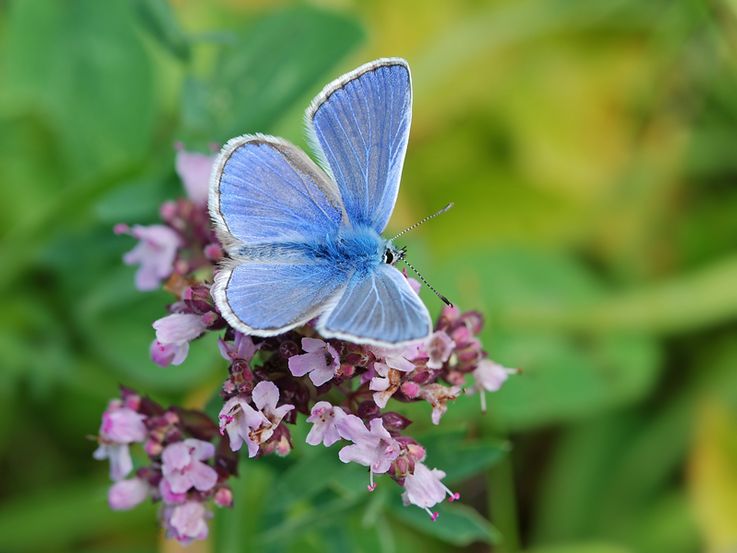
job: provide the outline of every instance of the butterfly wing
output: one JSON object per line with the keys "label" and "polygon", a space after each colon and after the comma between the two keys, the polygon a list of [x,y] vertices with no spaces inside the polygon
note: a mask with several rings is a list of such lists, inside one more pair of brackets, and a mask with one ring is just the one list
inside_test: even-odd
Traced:
{"label": "butterfly wing", "polygon": [[223,316],[230,325],[244,333],[262,336],[276,335],[303,324],[319,315],[334,299],[347,282],[343,273],[336,273],[333,265],[307,260],[291,260],[287,263],[244,260],[233,260],[222,267],[216,274],[211,293]]}
{"label": "butterfly wing", "polygon": [[209,208],[219,237],[229,253],[237,254],[242,245],[252,246],[288,242],[303,242],[312,238],[323,237],[327,233],[336,233],[344,217],[344,210],[337,187],[307,155],[298,148],[278,138],[259,134],[234,138],[224,146],[216,162],[210,185]]}
{"label": "butterfly wing", "polygon": [[322,336],[333,337],[377,345],[396,345],[425,338],[432,332],[432,322],[427,309],[418,296],[411,288],[405,277],[396,268],[384,263],[369,273],[356,271],[350,279],[342,295],[333,309],[323,314],[317,326]]}
{"label": "butterfly wing", "polygon": [[307,128],[313,147],[321,159],[323,167],[330,172],[338,186],[348,219],[355,225],[368,225],[381,234],[389,220],[395,204],[409,135],[412,97],[410,72],[406,61],[398,58],[385,58],[366,64],[327,85],[311,104],[306,113]]}
{"label": "butterfly wing", "polygon": [[245,333],[265,336],[278,334],[304,323],[315,317],[329,305],[347,282],[347,272],[336,269],[332,264],[310,255],[301,245],[337,232],[344,219],[343,208],[336,185],[299,149],[277,138],[260,135],[250,135],[231,140],[223,149],[216,163],[210,186],[209,210],[221,241],[232,258],[220,267],[212,287],[212,294],[219,309],[230,325]]}

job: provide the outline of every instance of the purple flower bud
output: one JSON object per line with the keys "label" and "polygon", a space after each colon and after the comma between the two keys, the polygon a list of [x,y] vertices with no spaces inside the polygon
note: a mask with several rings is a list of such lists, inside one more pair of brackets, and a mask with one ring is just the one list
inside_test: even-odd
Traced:
{"label": "purple flower bud", "polygon": [[381,417],[384,423],[384,427],[391,432],[398,432],[404,429],[409,426],[413,422],[411,420],[396,412],[387,412],[383,414],[382,413]]}
{"label": "purple flower bud", "polygon": [[376,404],[374,401],[364,401],[358,404],[357,410],[357,414],[361,419],[366,420],[370,420],[374,418],[379,417],[381,414],[380,408]]}
{"label": "purple flower bud", "polygon": [[167,201],[162,204],[159,211],[160,216],[162,220],[170,224],[174,221],[178,214],[178,210],[177,203],[172,201]]}
{"label": "purple flower bud", "polygon": [[291,340],[283,340],[279,345],[279,353],[283,358],[288,359],[299,354],[300,350],[298,344]]}

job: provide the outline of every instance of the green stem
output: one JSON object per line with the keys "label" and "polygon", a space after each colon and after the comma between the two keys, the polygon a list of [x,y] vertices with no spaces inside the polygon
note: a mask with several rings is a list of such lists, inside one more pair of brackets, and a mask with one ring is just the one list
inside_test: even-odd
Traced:
{"label": "green stem", "polygon": [[504,458],[491,469],[488,476],[488,496],[490,519],[503,538],[495,550],[499,553],[516,553],[520,547],[516,492],[515,487],[511,451]]}

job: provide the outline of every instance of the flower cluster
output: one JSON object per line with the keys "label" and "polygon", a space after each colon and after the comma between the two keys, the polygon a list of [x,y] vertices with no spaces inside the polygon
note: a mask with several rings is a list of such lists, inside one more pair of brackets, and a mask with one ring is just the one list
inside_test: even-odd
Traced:
{"label": "flower cluster", "polygon": [[[211,502],[220,507],[229,507],[232,503],[232,493],[225,482],[235,474],[236,460],[225,439],[221,438],[216,425],[202,413],[174,407],[167,409],[147,398],[143,398],[131,390],[123,388],[120,399],[111,400],[103,415],[98,437],[99,446],[93,455],[97,459],[108,459],[110,463],[110,476],[114,483],[109,490],[108,501],[111,508],[117,510],[129,510],[149,498],[162,503],[161,519],[168,536],[184,543],[207,537],[208,531],[207,521],[212,515],[208,506]],[[148,461],[134,472],[130,449],[132,444],[138,444]]]}
{"label": "flower cluster", "polygon": [[[399,348],[381,348],[321,337],[310,324],[270,338],[250,337],[231,328],[221,316],[210,295],[210,282],[223,251],[209,226],[205,202],[212,157],[179,150],[176,164],[189,198],[167,203],[161,209],[162,224],[147,227],[118,225],[115,231],[139,238],[139,244],[123,258],[125,262],[139,265],[135,283],[143,291],[162,285],[176,297],[166,315],[154,322],[155,338],[151,345],[151,360],[163,367],[185,362],[191,342],[208,332],[219,333],[219,351],[228,364],[228,375],[219,391],[223,404],[216,423],[200,412],[163,408],[124,389],[122,400],[113,400],[104,415],[95,457],[110,459],[111,477],[110,506],[117,509],[130,508],[148,497],[163,503],[162,523],[169,535],[182,542],[206,537],[209,502],[228,507],[233,500],[225,481],[234,474],[238,455],[244,451],[251,458],[272,453],[285,457],[294,446],[289,428],[301,413],[311,425],[306,444],[327,447],[343,441],[337,455],[343,463],[358,463],[368,468],[368,491],[375,489],[379,475],[386,475],[402,487],[404,503],[425,509],[434,521],[438,515],[431,508],[443,501],[460,499],[443,482],[446,473],[427,464],[425,448],[405,432],[412,421],[389,407],[396,402],[427,402],[432,423],[438,425],[450,402],[464,393],[479,393],[485,411],[485,393],[497,391],[513,371],[489,360],[478,338],[484,324],[481,314],[446,306],[428,340]],[[135,478],[123,479],[134,470],[128,446],[141,442],[150,462],[137,470]],[[408,279],[416,292],[420,284]]]}

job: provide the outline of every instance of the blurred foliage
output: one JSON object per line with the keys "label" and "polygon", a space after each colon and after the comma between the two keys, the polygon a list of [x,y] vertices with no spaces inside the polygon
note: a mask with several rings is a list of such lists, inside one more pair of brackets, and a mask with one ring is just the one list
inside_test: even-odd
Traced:
{"label": "blurred foliage", "polygon": [[476,398],[461,398],[451,407],[441,429],[431,429],[428,405],[407,405],[433,465],[444,469],[465,500],[441,507],[441,519],[432,525],[421,511],[401,508],[397,488],[387,481],[371,496],[364,494],[364,474],[338,462],[333,451],[298,446],[291,457],[242,463],[234,510],[218,513],[212,540],[189,551],[437,551],[460,550],[544,553],[728,552],[737,549],[737,377],[737,155],[737,3],[731,0],[464,0],[452,2],[327,0],[301,3],[173,0],[19,0],[0,2],[0,244],[2,307],[0,311],[0,551],[176,551],[160,539],[151,507],[115,514],[105,507],[106,467],[91,460],[92,444],[83,437],[96,432],[103,406],[121,382],[165,400],[200,405],[219,385],[225,368],[209,343],[198,341],[184,366],[160,370],[149,361],[150,322],[162,313],[166,295],[137,293],[120,257],[133,244],[110,233],[114,222],[154,222],[160,201],[182,194],[173,170],[174,141],[202,150],[243,132],[270,132],[304,145],[301,114],[312,96],[331,78],[379,55],[405,56],[412,65],[415,95],[412,137],[393,228],[401,228],[453,199],[456,209],[406,238],[412,259],[436,286],[465,308],[478,308],[487,315],[485,343],[492,357],[524,371],[490,401],[490,414],[480,415]]}

